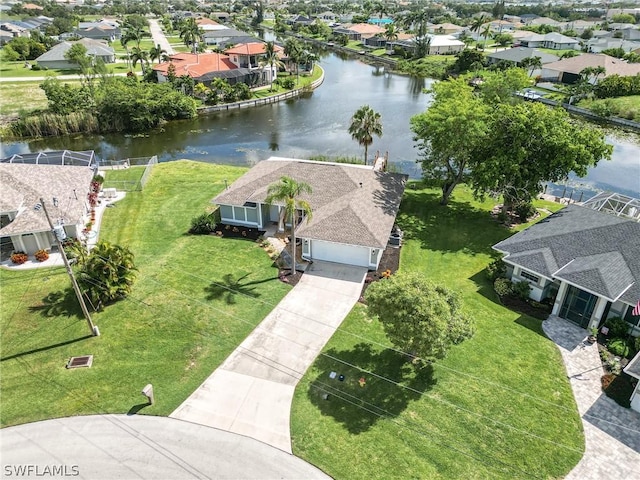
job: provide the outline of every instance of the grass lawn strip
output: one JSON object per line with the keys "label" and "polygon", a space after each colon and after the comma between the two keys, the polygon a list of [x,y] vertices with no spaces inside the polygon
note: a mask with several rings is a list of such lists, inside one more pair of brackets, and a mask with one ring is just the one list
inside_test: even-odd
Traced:
{"label": "grass lawn strip", "polygon": [[[290,288],[277,280],[277,270],[257,242],[185,235],[192,218],[210,207],[210,199],[224,188],[224,179],[232,181],[246,171],[241,168],[182,161],[156,165],[144,192],[132,193],[106,211],[100,238],[128,246],[134,251],[140,274],[131,297],[92,315],[102,334],[99,338],[86,338],[89,332],[72,292],[63,268],[27,271],[0,271],[2,310],[0,314],[2,337],[2,407],[0,423],[5,426],[63,416],[100,413],[124,413],[141,408],[144,399],[139,392],[148,383],[154,384],[157,404],[143,409],[142,413],[167,416],[206,378],[266,315]],[[65,370],[65,365],[70,356],[94,354],[93,366],[88,369]],[[217,285],[245,276],[240,284],[246,295],[231,295]]]}
{"label": "grass lawn strip", "polygon": [[[447,358],[417,373],[390,346],[379,323],[368,318],[365,305],[357,305],[330,341],[297,388],[292,409],[292,433],[294,453],[315,464],[335,478],[379,478],[382,471],[396,478],[517,478],[535,476],[556,478],[565,475],[581,458],[584,447],[582,428],[560,356],[554,344],[543,335],[540,321],[511,311],[500,305],[483,271],[494,255],[489,247],[512,233],[489,217],[493,202],[475,202],[469,191],[459,187],[449,208],[438,206],[438,191],[426,189],[407,190],[398,219],[405,236],[400,268],[420,272],[431,279],[461,292],[466,310],[474,316],[477,328],[475,336],[453,349]],[[341,372],[347,378],[342,382],[328,378],[331,371]],[[362,372],[368,370],[397,382],[401,386]],[[360,387],[357,381],[363,375],[367,386]],[[329,401],[321,396],[330,391]],[[335,358],[356,366],[350,367]]]}

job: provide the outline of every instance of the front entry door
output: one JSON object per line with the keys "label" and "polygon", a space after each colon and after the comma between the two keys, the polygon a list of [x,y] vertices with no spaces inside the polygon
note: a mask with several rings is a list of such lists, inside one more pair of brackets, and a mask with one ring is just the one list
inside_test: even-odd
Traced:
{"label": "front entry door", "polygon": [[567,319],[577,324],[583,328],[587,328],[590,320],[597,300],[596,296],[572,286],[569,286],[560,311],[560,317]]}

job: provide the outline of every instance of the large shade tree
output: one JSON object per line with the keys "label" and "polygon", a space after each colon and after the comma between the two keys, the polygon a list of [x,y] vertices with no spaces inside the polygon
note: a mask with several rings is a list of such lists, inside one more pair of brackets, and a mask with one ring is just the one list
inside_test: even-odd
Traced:
{"label": "large shade tree", "polygon": [[95,310],[102,309],[105,305],[127,297],[131,292],[132,286],[137,275],[137,270],[134,263],[134,255],[128,248],[100,240],[83,261],[78,262],[78,282]]}
{"label": "large shade tree", "polygon": [[312,212],[311,205],[301,197],[305,194],[312,194],[312,189],[310,185],[287,176],[282,176],[278,182],[270,185],[267,190],[267,196],[266,201],[267,205],[280,204],[284,207],[281,212],[283,216],[280,220],[289,219],[291,230],[292,260],[291,273],[295,275],[296,269],[296,243],[295,230],[297,226],[298,216],[300,210],[308,223],[312,218]]}
{"label": "large shade tree", "polygon": [[486,136],[487,130],[485,120],[489,108],[468,84],[466,80],[460,78],[436,83],[432,89],[434,99],[428,110],[411,118],[410,122],[417,148],[420,150],[423,175],[426,179],[439,182],[442,189],[441,205],[446,205],[455,187],[464,181],[466,173],[479,160],[478,148]]}
{"label": "large shade tree", "polygon": [[423,276],[415,273],[398,273],[388,278],[371,284],[365,292],[365,299],[370,313],[379,319],[383,326],[385,333],[393,345],[402,351],[424,360],[444,358],[452,345],[458,344],[473,335],[474,329],[473,320],[462,311],[460,298],[457,293],[445,287],[433,284]]}
{"label": "large shade tree", "polygon": [[589,167],[595,166],[601,159],[611,158],[612,146],[605,143],[604,134],[600,129],[572,120],[567,112],[561,108],[551,109],[537,102],[521,102],[515,105],[499,104],[487,119],[488,133],[479,150],[483,160],[474,165],[469,179],[476,195],[499,194],[503,196],[505,209],[524,203],[529,203],[540,193],[544,182],[555,182],[566,179],[571,171],[580,177],[585,176]]}
{"label": "large shade tree", "polygon": [[367,164],[368,147],[373,143],[373,135],[381,137],[383,132],[383,128],[381,120],[381,115],[373,110],[369,105],[364,105],[355,112],[351,119],[348,131],[352,138],[358,142],[362,146],[364,146],[364,163]]}

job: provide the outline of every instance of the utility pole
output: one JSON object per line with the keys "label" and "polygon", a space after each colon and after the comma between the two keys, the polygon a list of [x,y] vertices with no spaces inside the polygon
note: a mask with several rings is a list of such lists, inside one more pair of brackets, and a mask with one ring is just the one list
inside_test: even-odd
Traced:
{"label": "utility pole", "polygon": [[60,239],[56,233],[55,229],[46,207],[44,200],[40,197],[40,203],[44,211],[46,217],[56,241],[68,274],[70,278],[77,298],[79,302],[84,315],[87,321],[93,336],[99,336],[100,334],[98,328],[93,323],[81,292],[67,257]]}

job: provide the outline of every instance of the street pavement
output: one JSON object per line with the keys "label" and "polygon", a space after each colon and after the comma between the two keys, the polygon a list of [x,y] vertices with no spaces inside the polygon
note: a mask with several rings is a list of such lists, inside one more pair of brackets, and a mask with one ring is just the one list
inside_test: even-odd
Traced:
{"label": "street pavement", "polygon": [[211,479],[330,479],[323,472],[300,459],[251,438],[171,418],[140,415],[97,415],[71,417],[21,425],[0,430],[0,447],[3,478],[37,479],[48,478],[73,478],[93,480],[135,479],[150,480]]}

